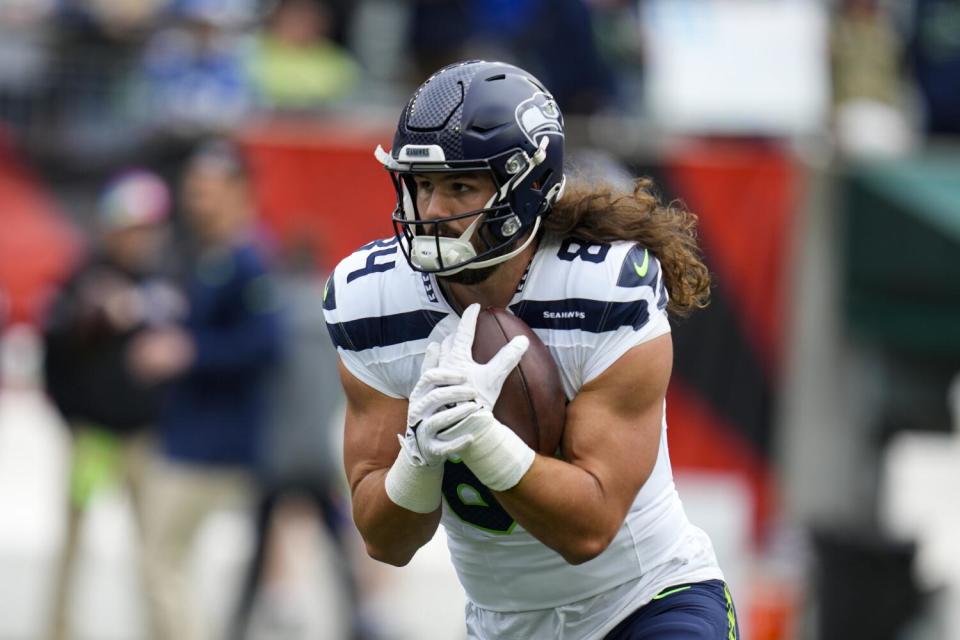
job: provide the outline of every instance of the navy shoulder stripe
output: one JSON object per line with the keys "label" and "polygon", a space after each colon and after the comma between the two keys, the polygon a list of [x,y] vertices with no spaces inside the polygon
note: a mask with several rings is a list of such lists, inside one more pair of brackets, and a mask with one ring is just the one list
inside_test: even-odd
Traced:
{"label": "navy shoulder stripe", "polygon": [[659,261],[645,248],[635,244],[627,254],[622,265],[616,286],[625,287],[637,287],[646,285],[651,286],[655,283],[659,272]]}
{"label": "navy shoulder stripe", "polygon": [[667,307],[668,303],[668,296],[666,287],[665,278],[662,278],[660,284],[658,295],[658,299],[657,303],[658,309],[662,310]]}
{"label": "navy shoulder stripe", "polygon": [[421,310],[396,314],[364,318],[327,325],[332,339],[336,346],[350,351],[361,351],[376,347],[383,347],[426,338],[430,335],[435,325],[448,314],[444,312]]}
{"label": "navy shoulder stripe", "polygon": [[524,301],[510,307],[513,312],[529,326],[534,329],[579,330],[595,333],[613,331],[624,326],[631,326],[636,330],[645,325],[650,317],[646,299],[618,302],[602,301],[587,299],[572,298],[563,300],[541,301]]}

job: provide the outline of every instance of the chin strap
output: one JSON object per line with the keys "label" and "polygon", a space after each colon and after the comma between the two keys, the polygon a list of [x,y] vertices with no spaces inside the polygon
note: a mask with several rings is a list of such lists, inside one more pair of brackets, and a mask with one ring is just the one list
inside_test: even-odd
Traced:
{"label": "chin strap", "polygon": [[417,267],[443,275],[452,275],[467,269],[478,269],[501,263],[515,257],[530,245],[536,237],[541,224],[541,218],[537,217],[532,230],[525,241],[508,253],[484,260],[472,262],[455,268],[438,271],[440,264],[436,257],[436,250],[438,240],[444,264],[451,262],[457,263],[474,258],[476,253],[472,245],[464,239],[465,234],[470,234],[480,219],[471,224],[460,238],[437,238],[433,236],[414,237],[411,249],[411,259]]}

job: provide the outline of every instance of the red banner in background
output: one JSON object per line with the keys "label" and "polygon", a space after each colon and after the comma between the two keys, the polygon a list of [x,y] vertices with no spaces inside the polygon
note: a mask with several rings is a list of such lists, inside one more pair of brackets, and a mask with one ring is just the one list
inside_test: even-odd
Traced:
{"label": "red banner in background", "polygon": [[4,132],[0,129],[0,328],[4,323],[4,312],[8,323],[38,323],[47,299],[78,256],[82,243],[46,188],[27,167]]}
{"label": "red banner in background", "polygon": [[787,152],[776,145],[763,142],[722,141],[691,144],[668,154],[665,166],[673,186],[689,208],[699,215],[702,243],[709,265],[736,308],[745,334],[750,335],[768,373],[776,375],[781,363],[783,343],[784,281],[786,267],[789,263],[788,241],[793,215],[793,208],[799,193],[798,173]]}
{"label": "red banner in background", "polygon": [[354,124],[281,123],[252,127],[240,138],[251,164],[261,214],[281,249],[310,243],[322,270],[332,269],[339,260],[371,240],[393,236],[390,218],[395,202],[394,191],[386,171],[374,157],[374,150],[379,143],[389,150],[393,130],[358,127]]}
{"label": "red banner in background", "polygon": [[786,277],[790,262],[789,240],[801,186],[800,174],[788,151],[772,141],[698,141],[669,152],[662,167],[671,191],[699,216],[700,242],[714,281],[711,305],[686,321],[675,323],[676,367],[667,404],[672,458],[676,468],[727,470],[748,480],[753,488],[756,539],[762,540],[778,509],[775,467],[775,410],[784,349],[784,302],[788,299]]}

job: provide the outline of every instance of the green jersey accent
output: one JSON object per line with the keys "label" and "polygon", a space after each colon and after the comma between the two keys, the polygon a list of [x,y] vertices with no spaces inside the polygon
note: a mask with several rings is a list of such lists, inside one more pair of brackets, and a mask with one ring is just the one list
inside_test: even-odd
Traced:
{"label": "green jersey accent", "polygon": [[679,592],[681,592],[691,588],[690,585],[679,587],[674,589],[666,590],[659,593],[651,598],[654,600],[658,600]]}
{"label": "green jersey accent", "polygon": [[649,264],[649,252],[645,248],[644,253],[644,257],[641,265],[637,265],[637,263],[633,261],[633,266],[636,273],[640,278],[644,278],[648,272]]}
{"label": "green jersey accent", "polygon": [[728,627],[728,640],[738,640],[738,635],[735,611],[731,594],[727,585],[724,585],[724,592],[726,600]]}

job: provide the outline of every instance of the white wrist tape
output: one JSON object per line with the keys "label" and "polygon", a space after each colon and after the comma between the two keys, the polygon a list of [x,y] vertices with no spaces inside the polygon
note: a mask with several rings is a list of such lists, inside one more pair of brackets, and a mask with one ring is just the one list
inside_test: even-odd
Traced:
{"label": "white wrist tape", "polygon": [[405,451],[401,450],[394,463],[388,471],[385,480],[385,490],[391,501],[403,508],[416,513],[431,513],[440,507],[443,470],[443,465],[439,464],[435,466],[416,465],[410,460]]}
{"label": "white wrist tape", "polygon": [[536,454],[521,438],[508,427],[499,422],[488,412],[481,412],[465,419],[485,420],[489,423],[487,427],[479,430],[472,442],[462,451],[461,456],[464,462],[483,484],[494,491],[505,491],[515,486],[527,472],[535,459]]}

